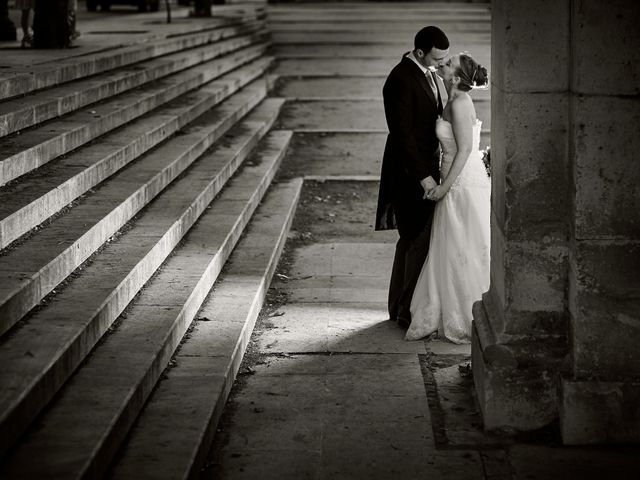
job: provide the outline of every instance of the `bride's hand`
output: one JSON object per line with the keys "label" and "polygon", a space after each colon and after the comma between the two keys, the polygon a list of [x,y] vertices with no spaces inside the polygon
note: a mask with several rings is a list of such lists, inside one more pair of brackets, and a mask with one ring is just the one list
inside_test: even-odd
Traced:
{"label": "bride's hand", "polygon": [[449,190],[442,185],[438,185],[430,190],[427,195],[427,199],[434,201],[438,201],[442,199],[446,194]]}

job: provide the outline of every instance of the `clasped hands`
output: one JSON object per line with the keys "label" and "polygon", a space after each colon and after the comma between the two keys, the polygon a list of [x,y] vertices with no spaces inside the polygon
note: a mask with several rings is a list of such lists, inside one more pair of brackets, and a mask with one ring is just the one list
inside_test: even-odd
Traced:
{"label": "clasped hands", "polygon": [[448,190],[443,186],[436,183],[432,176],[430,176],[420,181],[424,191],[423,199],[428,199],[434,201],[438,201],[443,198],[446,194]]}

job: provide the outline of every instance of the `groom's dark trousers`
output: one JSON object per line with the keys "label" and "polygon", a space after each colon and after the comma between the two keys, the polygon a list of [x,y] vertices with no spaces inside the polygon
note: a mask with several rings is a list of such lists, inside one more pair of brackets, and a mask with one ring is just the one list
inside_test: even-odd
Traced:
{"label": "groom's dark trousers", "polygon": [[375,230],[397,229],[400,236],[396,249],[389,291],[389,317],[406,325],[410,322],[410,303],[419,275],[428,252],[431,226],[435,203],[423,199],[424,191],[420,181],[430,176],[437,182],[439,181],[439,144],[435,130],[436,119],[442,112],[442,99],[434,94],[422,70],[410,59],[405,56],[389,75],[383,88],[385,115],[389,130],[383,158]]}
{"label": "groom's dark trousers", "polygon": [[390,282],[388,304],[390,318],[406,325],[411,322],[410,306],[415,287],[428,253],[431,225],[431,218],[415,238],[400,238],[397,243]]}

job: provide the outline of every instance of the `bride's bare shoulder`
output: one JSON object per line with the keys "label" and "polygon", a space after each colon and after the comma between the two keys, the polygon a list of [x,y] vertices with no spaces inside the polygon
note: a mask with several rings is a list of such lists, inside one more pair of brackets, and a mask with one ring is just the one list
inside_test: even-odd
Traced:
{"label": "bride's bare shoulder", "polygon": [[465,91],[455,97],[450,103],[451,105],[451,109],[452,117],[457,118],[469,118],[473,121],[476,117],[475,113],[475,109],[471,97]]}
{"label": "bride's bare shoulder", "polygon": [[473,108],[473,102],[469,94],[465,92],[461,92],[454,97],[450,102],[453,109],[459,110],[463,110]]}

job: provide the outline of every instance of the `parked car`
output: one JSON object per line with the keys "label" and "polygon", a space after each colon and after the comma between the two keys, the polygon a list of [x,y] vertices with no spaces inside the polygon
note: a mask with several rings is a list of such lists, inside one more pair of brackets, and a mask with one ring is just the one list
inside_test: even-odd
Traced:
{"label": "parked car", "polygon": [[96,11],[98,6],[100,6],[102,11],[108,11],[113,4],[121,4],[137,6],[140,12],[144,12],[148,10],[153,11],[159,11],[160,0],[86,0],[87,10],[90,11]]}

